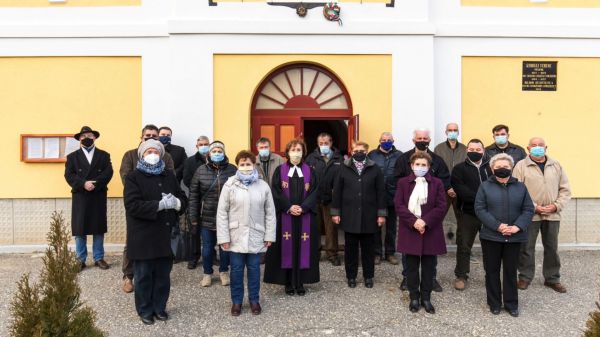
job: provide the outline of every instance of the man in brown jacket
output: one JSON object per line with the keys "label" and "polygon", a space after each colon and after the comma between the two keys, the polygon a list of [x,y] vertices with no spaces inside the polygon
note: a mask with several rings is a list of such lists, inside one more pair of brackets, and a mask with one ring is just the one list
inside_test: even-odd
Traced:
{"label": "man in brown jacket", "polygon": [[513,176],[525,184],[535,205],[535,214],[532,222],[528,228],[528,242],[522,245],[519,263],[519,276],[518,287],[522,290],[527,289],[535,274],[535,248],[538,234],[541,230],[542,241],[544,249],[543,274],[545,280],[544,285],[560,293],[565,293],[566,289],[560,282],[560,261],[557,249],[561,212],[566,206],[571,197],[571,191],[566,173],[560,163],[546,155],[547,147],[543,138],[535,137],[529,141],[528,148],[529,156],[517,163],[513,171]]}
{"label": "man in brown jacket", "polygon": [[[119,173],[124,187],[125,184],[125,177],[131,172],[136,169],[137,164],[139,160],[138,153],[138,147],[130,150],[125,153],[122,159]],[[127,258],[127,243],[125,243],[123,254],[122,273],[123,271],[123,292],[130,293],[134,291],[133,283],[133,262]],[[149,139],[158,140],[159,129],[154,125],[148,123],[142,130],[140,143]],[[166,152],[162,158],[165,163],[165,167],[170,170],[174,171],[174,163],[171,156]]]}

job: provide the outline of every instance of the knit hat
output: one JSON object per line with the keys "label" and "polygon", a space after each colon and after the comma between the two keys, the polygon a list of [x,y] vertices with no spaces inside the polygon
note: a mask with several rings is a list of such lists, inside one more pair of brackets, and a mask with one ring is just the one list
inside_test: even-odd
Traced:
{"label": "knit hat", "polygon": [[148,139],[140,144],[138,148],[138,158],[142,158],[147,149],[153,148],[157,150],[158,150],[161,159],[163,158],[165,150],[163,145],[160,141],[153,139]]}
{"label": "knit hat", "polygon": [[221,148],[225,153],[225,144],[220,141],[214,141],[210,144],[209,148],[209,152],[210,151],[215,148]]}

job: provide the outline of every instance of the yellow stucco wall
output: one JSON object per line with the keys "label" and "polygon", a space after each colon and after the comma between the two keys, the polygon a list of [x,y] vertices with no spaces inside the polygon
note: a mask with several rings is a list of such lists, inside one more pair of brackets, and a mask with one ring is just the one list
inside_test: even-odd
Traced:
{"label": "yellow stucco wall", "polygon": [[68,0],[64,3],[51,3],[47,0],[0,0],[0,7],[93,7],[116,6],[140,6],[142,0]]}
{"label": "yellow stucco wall", "polygon": [[284,64],[298,62],[312,62],[330,69],[339,77],[346,87],[352,100],[354,114],[360,114],[360,139],[372,145],[376,144],[382,131],[391,129],[392,79],[392,63],[391,55],[214,55],[214,137],[224,141],[227,146],[227,152],[231,155],[242,149],[250,149],[250,113],[252,98],[257,87],[272,70]]}
{"label": "yellow stucco wall", "polygon": [[[600,181],[594,178],[600,162],[594,140],[600,121],[600,96],[597,91],[600,86],[600,58],[474,57],[462,57],[462,115],[463,141],[475,137],[482,139],[486,145],[492,143],[491,128],[497,124],[507,124],[510,128],[510,141],[525,147],[532,136],[543,136],[547,142],[549,155],[559,160],[567,171],[576,197],[600,197]],[[557,92],[545,92],[522,91],[522,64],[524,60],[545,60],[558,61],[557,70]]]}
{"label": "yellow stucco wall", "polygon": [[[74,134],[84,125],[89,125],[101,133],[96,146],[111,153],[113,168],[118,170],[123,153],[138,142],[141,122],[141,75],[141,57],[24,57],[8,58],[0,57],[0,123],[5,131],[3,144],[0,148],[0,156],[3,160],[0,182],[0,198],[27,198],[70,197],[70,189],[64,179],[64,163],[25,163],[20,161],[20,134]],[[109,196],[122,196],[122,185],[116,171],[109,187]]]}
{"label": "yellow stucco wall", "polygon": [[[385,4],[392,2],[389,0],[342,0],[336,2],[341,3],[387,3]],[[215,0],[213,1],[217,3],[222,2],[270,2],[270,0]],[[320,9],[316,9],[313,11],[317,11]],[[320,10],[322,11],[322,7]]]}
{"label": "yellow stucco wall", "polygon": [[595,8],[600,7],[600,0],[549,0],[544,3],[535,3],[528,0],[461,0],[461,6],[466,6],[498,7],[555,7],[588,8]]}

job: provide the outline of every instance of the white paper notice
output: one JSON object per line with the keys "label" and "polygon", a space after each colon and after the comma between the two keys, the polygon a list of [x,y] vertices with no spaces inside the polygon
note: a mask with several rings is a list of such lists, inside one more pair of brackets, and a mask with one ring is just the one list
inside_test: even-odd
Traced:
{"label": "white paper notice", "polygon": [[51,138],[45,138],[44,141],[44,158],[51,159],[58,159],[60,150],[59,139],[58,137],[53,137]]}
{"label": "white paper notice", "polygon": [[79,149],[80,147],[80,142],[72,137],[68,137],[66,138],[65,157],[69,154]]}
{"label": "white paper notice", "polygon": [[43,140],[42,138],[34,137],[29,137],[31,138],[27,138],[27,158],[30,159],[42,159],[43,157]]}

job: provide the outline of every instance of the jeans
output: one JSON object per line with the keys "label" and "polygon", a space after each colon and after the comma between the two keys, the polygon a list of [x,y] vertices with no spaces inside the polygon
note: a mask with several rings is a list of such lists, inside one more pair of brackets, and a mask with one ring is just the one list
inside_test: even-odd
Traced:
{"label": "jeans", "polygon": [[172,267],[173,261],[172,257],[161,258],[146,260],[136,260],[133,265],[134,269],[135,300],[135,304],[138,315],[142,317],[149,317],[156,313],[161,313],[165,311],[170,292],[170,274]]}
{"label": "jeans", "polygon": [[262,253],[255,254],[247,253],[249,254],[241,253],[229,252],[229,255],[231,263],[230,284],[231,298],[233,304],[242,304],[244,295],[244,269],[247,268],[248,290],[248,297],[250,303],[254,304],[259,302],[260,281],[260,262]]}
{"label": "jeans", "polygon": [[[216,231],[204,228],[202,228],[201,231],[203,270],[204,274],[211,275],[213,274],[213,261],[215,253],[215,247],[217,240]],[[230,263],[230,252],[224,251],[219,247],[220,264],[219,268],[219,272],[228,272]]]}
{"label": "jeans", "polygon": [[[104,259],[104,248],[103,244],[104,240],[104,234],[94,234],[93,237],[93,258],[95,262]],[[87,236],[75,236],[75,246],[77,258],[82,262],[85,263],[87,256]]]}

